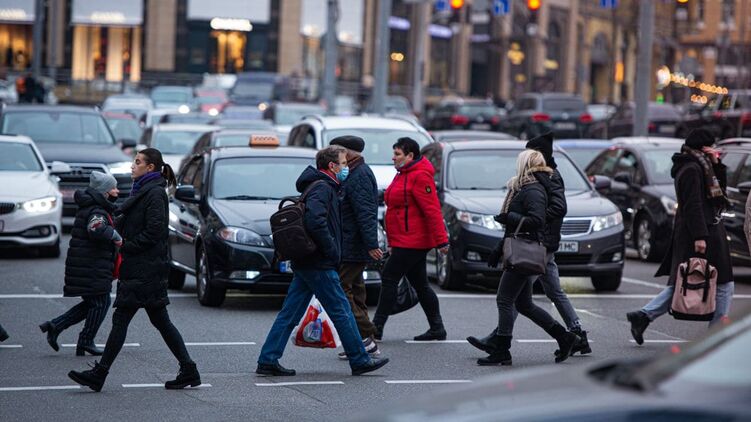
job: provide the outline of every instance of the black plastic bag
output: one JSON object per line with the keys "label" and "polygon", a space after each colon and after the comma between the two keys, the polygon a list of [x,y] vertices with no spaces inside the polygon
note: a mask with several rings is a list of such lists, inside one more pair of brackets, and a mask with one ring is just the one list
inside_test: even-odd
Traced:
{"label": "black plastic bag", "polygon": [[419,301],[415,290],[406,278],[402,278],[399,283],[397,289],[397,299],[390,313],[392,315],[406,311],[417,305]]}

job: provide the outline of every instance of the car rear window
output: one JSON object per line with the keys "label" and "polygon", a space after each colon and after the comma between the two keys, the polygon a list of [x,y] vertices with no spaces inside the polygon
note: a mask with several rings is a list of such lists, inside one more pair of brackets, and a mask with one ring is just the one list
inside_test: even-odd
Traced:
{"label": "car rear window", "polygon": [[48,112],[36,110],[32,111],[14,112],[6,113],[2,122],[2,134],[26,135],[36,142],[52,142],[98,144],[115,144],[114,139],[103,118],[97,114],[89,114],[70,112]]}
{"label": "car rear window", "polygon": [[466,104],[459,107],[458,113],[463,115],[474,116],[480,115],[491,116],[497,114],[497,111],[494,106],[486,104]]}
{"label": "car rear window", "polygon": [[586,112],[586,105],[583,100],[576,98],[551,98],[543,100],[543,110],[547,111]]}

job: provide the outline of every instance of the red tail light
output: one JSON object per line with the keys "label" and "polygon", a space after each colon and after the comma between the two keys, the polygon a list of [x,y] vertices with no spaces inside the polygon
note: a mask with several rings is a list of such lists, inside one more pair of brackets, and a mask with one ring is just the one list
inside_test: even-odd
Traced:
{"label": "red tail light", "polygon": [[531,116],[531,120],[534,122],[546,122],[550,121],[550,117],[548,114],[542,113],[536,113]]}
{"label": "red tail light", "polygon": [[456,125],[465,125],[469,123],[469,117],[462,115],[455,114],[451,116],[451,124]]}
{"label": "red tail light", "polygon": [[656,124],[650,122],[648,125],[648,131],[651,132],[656,131],[657,126],[656,125]]}
{"label": "red tail light", "polygon": [[581,123],[586,124],[592,123],[593,119],[591,115],[587,113],[580,115],[579,120]]}
{"label": "red tail light", "polygon": [[740,122],[742,126],[751,125],[751,112],[746,112],[741,115]]}
{"label": "red tail light", "polygon": [[490,121],[491,123],[491,124],[495,125],[500,123],[500,118],[497,116],[493,116]]}

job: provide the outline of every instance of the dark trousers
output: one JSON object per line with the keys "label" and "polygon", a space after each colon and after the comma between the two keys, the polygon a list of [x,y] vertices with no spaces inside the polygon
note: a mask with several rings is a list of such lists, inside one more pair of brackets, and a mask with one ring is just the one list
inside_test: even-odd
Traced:
{"label": "dark trousers", "polygon": [[94,339],[101,325],[105,318],[111,303],[110,294],[105,294],[90,296],[83,296],[81,302],[71,308],[67,312],[50,321],[58,331],[62,331],[80,322],[85,320],[84,326],[79,335],[78,344],[83,345],[91,343]]}
{"label": "dark trousers", "polygon": [[547,332],[558,322],[548,313],[533,302],[532,295],[533,282],[540,276],[525,276],[508,270],[504,271],[497,292],[497,303],[499,318],[497,330],[497,335],[512,336],[515,318],[515,310],[531,320]]}
{"label": "dark trousers", "polygon": [[379,303],[373,321],[374,325],[385,325],[389,315],[397,300],[397,287],[400,280],[405,276],[416,291],[420,303],[431,327],[442,326],[438,297],[429,285],[426,270],[426,255],[429,250],[421,249],[409,249],[393,247],[390,255],[382,271],[382,283]]}
{"label": "dark trousers", "polygon": [[369,337],[375,334],[375,328],[369,317],[366,302],[367,292],[363,277],[363,272],[366,267],[366,263],[347,262],[340,265],[339,272],[342,287],[347,297],[356,321],[360,335],[364,339]]}
{"label": "dark trousers", "polygon": [[[177,359],[181,365],[193,363],[189,355],[181,335],[177,329],[172,323],[167,312],[166,306],[155,308],[146,308],[147,314],[152,324],[159,332],[172,353]],[[113,314],[113,325],[107,341],[103,355],[101,357],[100,363],[106,367],[110,367],[119,353],[125,342],[128,327],[132,319],[140,308],[129,308],[117,307]]]}

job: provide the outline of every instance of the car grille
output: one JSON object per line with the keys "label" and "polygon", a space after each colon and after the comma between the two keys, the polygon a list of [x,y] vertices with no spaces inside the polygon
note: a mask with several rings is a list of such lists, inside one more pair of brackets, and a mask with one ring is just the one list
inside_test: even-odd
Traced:
{"label": "car grille", "polygon": [[1,203],[0,204],[0,215],[4,214],[8,214],[14,211],[16,207],[16,203],[11,203],[3,202]]}
{"label": "car grille", "polygon": [[[107,170],[105,166],[100,164],[90,164],[70,163],[71,172],[58,174],[57,175],[60,179],[60,183],[80,184],[81,183],[88,185],[90,175],[93,171],[97,171],[107,173]],[[47,165],[50,167],[51,163]]]}
{"label": "car grille", "polygon": [[578,219],[574,220],[564,219],[561,230],[561,236],[567,236],[580,235],[589,233],[591,224],[591,219]]}
{"label": "car grille", "polygon": [[569,254],[555,254],[555,258],[556,264],[561,265],[581,265],[588,264],[591,259],[591,255]]}

